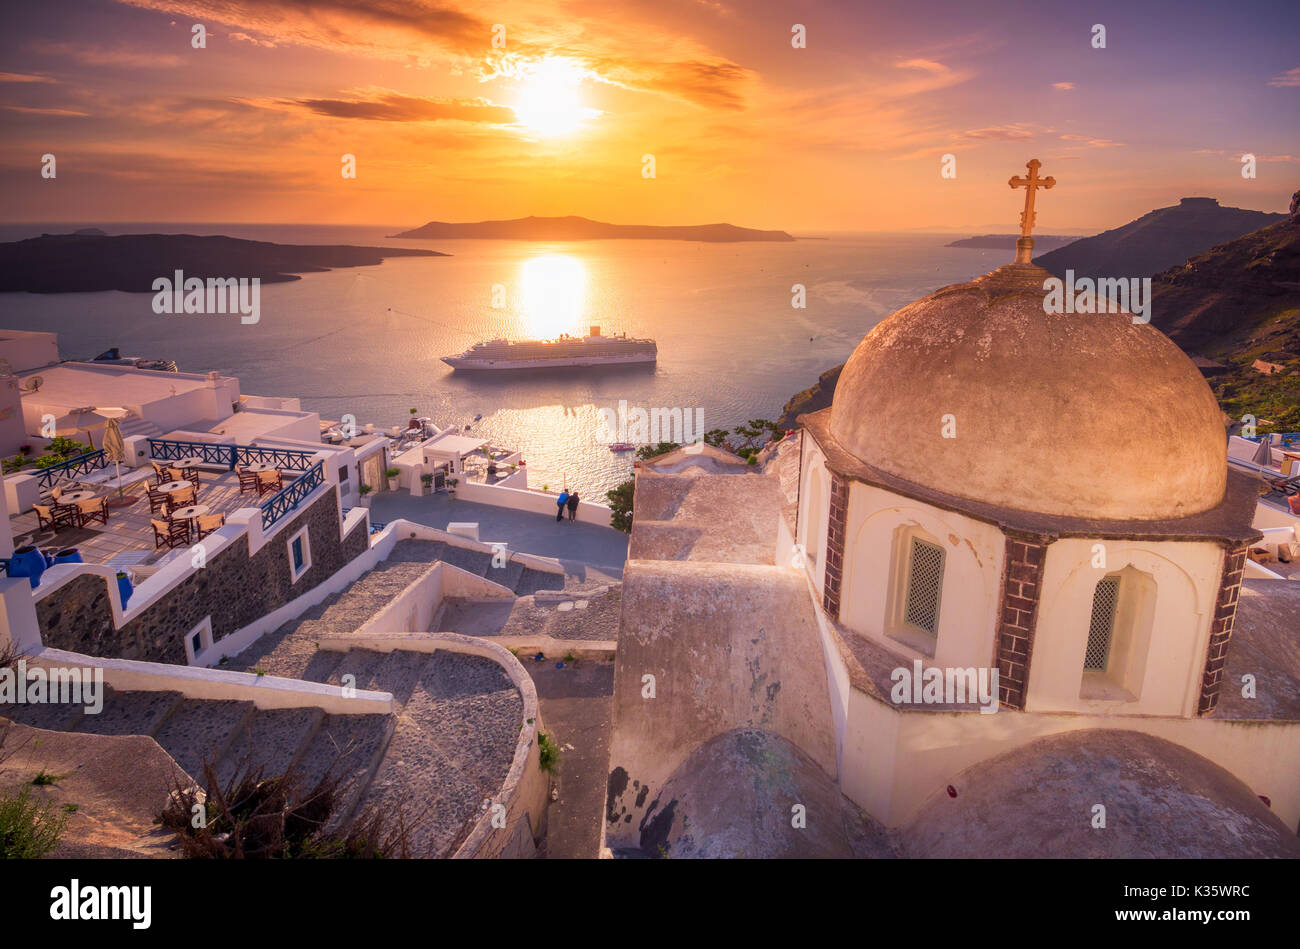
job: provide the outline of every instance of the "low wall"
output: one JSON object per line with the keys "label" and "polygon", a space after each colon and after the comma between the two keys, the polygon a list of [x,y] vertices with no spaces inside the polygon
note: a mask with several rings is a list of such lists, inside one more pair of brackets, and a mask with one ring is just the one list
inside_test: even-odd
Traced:
{"label": "low wall", "polygon": [[390,714],[395,708],[391,693],[355,689],[346,697],[341,687],[306,681],[199,667],[93,657],[52,648],[44,648],[27,656],[28,667],[101,669],[105,684],[117,691],[175,691],[191,699],[252,701],[258,709],[319,708],[329,714]]}
{"label": "low wall", "polygon": [[[456,496],[463,500],[493,505],[528,512],[545,514],[554,517],[558,492],[519,489],[498,484],[490,485],[462,480],[457,487]],[[577,521],[610,527],[611,510],[608,505],[582,498],[578,507]]]}

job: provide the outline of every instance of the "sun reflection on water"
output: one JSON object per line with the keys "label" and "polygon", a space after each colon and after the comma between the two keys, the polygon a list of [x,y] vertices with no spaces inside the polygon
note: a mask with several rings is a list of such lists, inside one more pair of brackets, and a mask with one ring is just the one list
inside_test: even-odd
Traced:
{"label": "sun reflection on water", "polygon": [[587,276],[585,268],[580,260],[569,255],[551,254],[530,259],[523,264],[521,270],[521,297],[522,333],[529,338],[550,339],[565,333],[579,333],[586,307]]}

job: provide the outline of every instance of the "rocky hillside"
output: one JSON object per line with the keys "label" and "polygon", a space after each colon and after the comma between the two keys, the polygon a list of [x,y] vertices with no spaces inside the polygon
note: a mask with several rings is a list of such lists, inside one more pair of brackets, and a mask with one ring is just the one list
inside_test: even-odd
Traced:
{"label": "rocky hillside", "polygon": [[1286,215],[1219,206],[1217,199],[1202,197],[1182,198],[1179,205],[1154,210],[1132,222],[1089,238],[1081,239],[1035,258],[1035,263],[1063,279],[1068,268],[1077,277],[1142,277],[1159,273],[1215,246],[1285,219]]}
{"label": "rocky hillside", "polygon": [[[1219,362],[1225,367],[1209,380],[1226,414],[1233,419],[1252,413],[1267,430],[1300,431],[1300,191],[1295,192],[1289,216],[1244,212],[1278,221],[1213,247],[1153,276],[1152,322],[1190,354]],[[842,365],[824,372],[816,384],[789,399],[780,421],[784,427],[793,427],[795,416],[830,406]],[[1172,208],[1159,210],[1109,234],[1131,228]],[[1080,241],[1035,261],[1041,265],[1049,258],[1086,242]],[[1135,267],[1127,265],[1112,271],[1116,274],[1131,273]]]}

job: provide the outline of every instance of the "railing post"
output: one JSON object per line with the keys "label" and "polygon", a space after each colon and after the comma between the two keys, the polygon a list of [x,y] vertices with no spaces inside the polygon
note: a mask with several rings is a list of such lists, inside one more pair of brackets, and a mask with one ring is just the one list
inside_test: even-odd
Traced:
{"label": "railing post", "polygon": [[238,451],[237,446],[232,444],[230,448],[230,455],[229,470],[234,471],[237,465]]}

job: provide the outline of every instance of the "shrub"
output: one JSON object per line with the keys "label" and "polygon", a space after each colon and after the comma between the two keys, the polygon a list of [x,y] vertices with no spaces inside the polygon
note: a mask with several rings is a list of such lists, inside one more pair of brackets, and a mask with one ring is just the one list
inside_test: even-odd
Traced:
{"label": "shrub", "polygon": [[45,856],[57,847],[69,816],[67,812],[57,813],[53,802],[38,802],[31,800],[31,786],[24,785],[15,792],[0,793],[0,859],[35,859]]}
{"label": "shrub", "polygon": [[611,512],[611,527],[629,534],[632,528],[633,512],[633,500],[635,481],[630,479],[613,489],[606,492],[606,496],[610,504]]}
{"label": "shrub", "polygon": [[388,478],[394,478],[400,476],[400,469],[396,467],[389,467],[385,472],[385,476]]}
{"label": "shrub", "polygon": [[550,737],[547,733],[539,732],[538,736],[539,752],[539,768],[549,773],[555,773],[558,769],[562,756],[560,748]]}
{"label": "shrub", "polygon": [[[179,834],[182,855],[197,859],[346,859],[409,858],[409,830],[400,810],[392,817],[385,811],[370,809],[332,829],[328,829],[337,809],[347,803],[332,768],[309,790],[299,772],[291,768],[279,776],[266,777],[263,770],[243,767],[221,788],[210,760],[202,766],[207,793],[196,785],[185,786],[179,778],[158,821],[166,828]],[[193,827],[196,814],[203,814],[202,827]]]}

